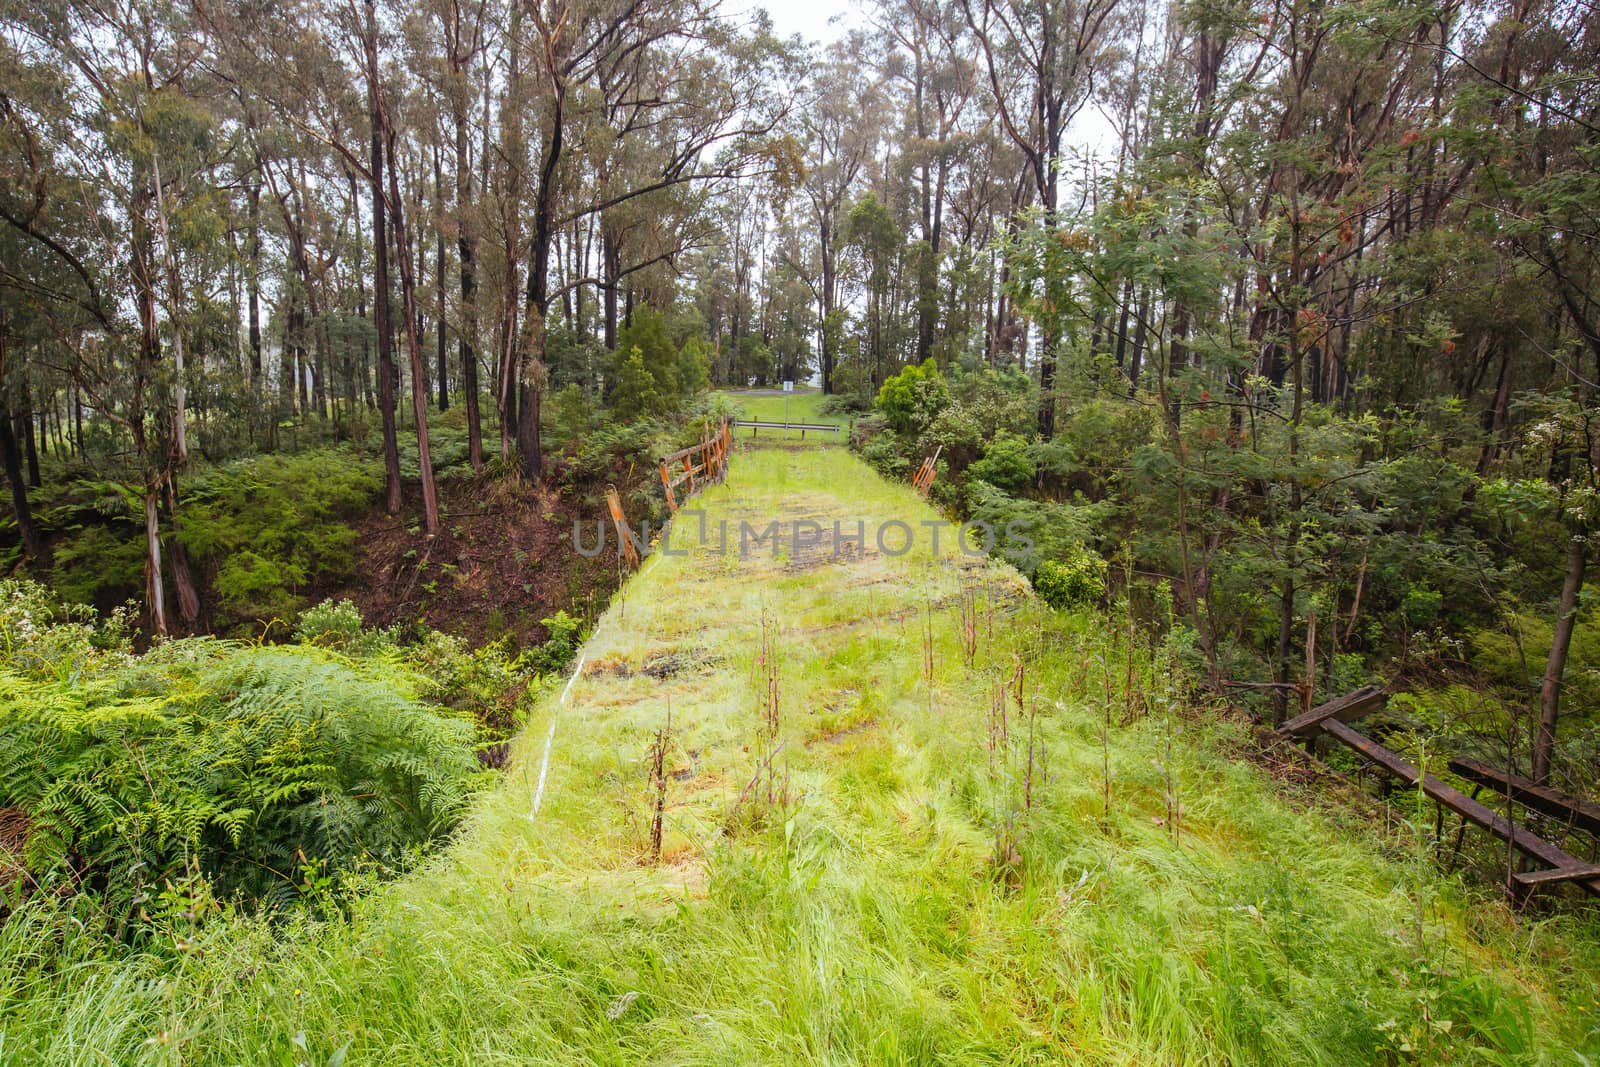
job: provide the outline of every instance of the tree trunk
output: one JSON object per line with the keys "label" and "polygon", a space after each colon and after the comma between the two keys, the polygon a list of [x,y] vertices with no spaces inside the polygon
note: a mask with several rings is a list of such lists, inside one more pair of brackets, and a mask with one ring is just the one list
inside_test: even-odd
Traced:
{"label": "tree trunk", "polygon": [[601,259],[604,318],[603,340],[606,351],[615,351],[617,343],[618,319],[618,292],[620,269],[620,252],[608,226],[601,222]]}
{"label": "tree trunk", "polygon": [[549,303],[549,262],[554,237],[555,189],[558,168],[564,147],[565,90],[563,85],[554,92],[551,119],[534,202],[533,230],[530,246],[525,317],[521,332],[517,380],[519,395],[517,418],[517,442],[525,475],[537,479],[543,475],[539,420],[546,370],[544,361]]}
{"label": "tree trunk", "polygon": [[162,569],[162,554],[159,527],[159,488],[153,477],[147,476],[144,497],[144,519],[146,542],[146,599],[152,630],[159,636],[166,636],[168,632],[165,609]]}
{"label": "tree trunk", "polygon": [[262,340],[260,310],[260,270],[261,248],[260,219],[260,185],[253,181],[248,187],[247,196],[250,233],[247,276],[248,308],[248,327],[250,351],[250,381],[253,386],[259,384],[262,368]]}
{"label": "tree trunk", "polygon": [[173,391],[173,423],[175,462],[180,466],[186,463],[188,458],[186,426],[185,379],[185,360],[182,325],[180,319],[181,286],[175,250],[168,227],[158,153],[151,157],[153,180],[154,198],[158,227],[164,247],[170,301],[168,315],[172,329],[172,344],[174,360]]}
{"label": "tree trunk", "polygon": [[[397,180],[397,168],[391,167],[388,176],[394,231],[401,272],[401,285],[407,344],[412,375],[412,407],[416,431],[425,533],[431,536],[437,533],[440,527],[436,482],[431,462],[427,416],[428,400],[415,295],[416,286],[409,257],[404,205]],[[386,110],[379,109],[387,136],[390,158],[394,159],[395,133],[389,125]]]}
{"label": "tree trunk", "polygon": [[1566,568],[1552,643],[1541,687],[1539,720],[1532,753],[1532,779],[1539,785],[1548,784],[1552,765],[1564,670],[1576,619],[1577,603],[1584,579],[1587,561],[1587,545],[1581,537],[1569,536]]}
{"label": "tree trunk", "polygon": [[446,324],[446,258],[443,225],[443,201],[442,168],[440,157],[436,149],[434,159],[435,193],[439,217],[436,238],[436,272],[435,281],[437,344],[436,360],[437,366],[436,386],[438,407],[441,412],[447,411],[449,407]]}
{"label": "tree trunk", "polygon": [[836,340],[833,320],[836,298],[836,271],[835,254],[832,244],[831,219],[825,216],[820,227],[821,272],[822,276],[821,295],[822,321],[821,354],[822,393],[832,394],[832,377],[835,366],[834,344]]}
{"label": "tree trunk", "polygon": [[169,471],[164,478],[166,503],[169,531],[167,539],[180,615],[186,629],[192,634],[199,631],[200,602],[197,587],[193,577],[186,550],[181,541],[181,524],[178,518],[176,484],[174,475]]}
{"label": "tree trunk", "polygon": [[375,0],[366,0],[366,18],[364,40],[367,68],[369,116],[371,127],[371,160],[369,178],[371,187],[373,243],[375,261],[373,304],[379,377],[379,399],[386,473],[386,512],[392,516],[400,513],[403,503],[395,421],[396,372],[392,350],[392,325],[389,306],[388,243],[383,179],[384,157],[383,127],[379,96]]}
{"label": "tree trunk", "polygon": [[469,439],[469,459],[475,472],[483,468],[481,420],[479,404],[480,389],[475,348],[478,325],[476,298],[476,238],[467,215],[472,196],[472,177],[468,155],[467,121],[464,101],[456,117],[457,217],[462,326],[458,336],[458,353],[461,363],[462,389]]}
{"label": "tree trunk", "polygon": [[42,547],[37,528],[32,516],[23,475],[21,457],[12,414],[6,406],[0,403],[0,457],[10,489],[13,511],[19,530],[23,550],[29,557],[39,558]]}
{"label": "tree trunk", "polygon": [[14,415],[16,432],[20,437],[23,450],[26,458],[28,486],[39,489],[42,485],[33,417],[31,391],[25,377],[22,383],[22,405]]}

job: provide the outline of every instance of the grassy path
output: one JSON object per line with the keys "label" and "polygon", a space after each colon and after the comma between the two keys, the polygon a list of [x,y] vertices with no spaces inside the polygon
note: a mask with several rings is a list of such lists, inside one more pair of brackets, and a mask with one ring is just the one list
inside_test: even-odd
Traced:
{"label": "grassy path", "polygon": [[[711,534],[730,521],[730,554],[653,555],[601,621],[564,703],[557,687],[526,730],[507,780],[485,800],[461,843],[412,876],[357,903],[350,921],[278,928],[239,923],[178,960],[143,957],[116,969],[95,961],[38,979],[5,1026],[4,1063],[339,1064],[1325,1064],[1438,1062],[1575,1064],[1577,1048],[1595,1049],[1596,965],[1549,928],[1517,928],[1495,907],[1469,912],[1435,881],[1431,860],[1380,859],[1368,843],[1289,808],[1251,766],[1223,757],[1230,729],[1184,713],[1159,660],[1136,656],[1130,700],[1125,661],[1102,615],[1053,616],[1037,607],[1010,569],[926,543],[900,558],[877,552],[870,530],[880,518],[917,524],[934,514],[905,487],[887,485],[842,450],[740,452],[727,483],[702,495]],[[836,559],[827,548],[738,558],[738,522],[868,522],[867,550]],[[661,862],[651,864],[651,746],[670,711]],[[546,739],[551,738],[543,801],[532,811]]]}
{"label": "grassy path", "polygon": [[803,422],[845,426],[850,422],[847,416],[825,413],[821,409],[826,397],[816,389],[803,389],[785,396],[780,391],[774,395],[772,390],[750,391],[726,391],[719,395],[738,405],[743,418],[772,422],[783,422],[786,416],[792,422]]}

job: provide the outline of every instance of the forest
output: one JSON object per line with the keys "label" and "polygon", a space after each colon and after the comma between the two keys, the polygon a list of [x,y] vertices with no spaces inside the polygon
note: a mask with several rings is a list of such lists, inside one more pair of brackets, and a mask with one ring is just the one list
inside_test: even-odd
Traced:
{"label": "forest", "polygon": [[[1582,0],[874,0],[797,14],[722,0],[0,0],[0,887],[0,1063],[1600,1063],[1600,646],[1592,568],[1600,541],[1600,10]],[[655,530],[701,503],[711,516],[779,524],[770,559],[624,550],[627,530]],[[843,518],[998,530],[975,555],[957,546],[801,545],[799,528]]]}

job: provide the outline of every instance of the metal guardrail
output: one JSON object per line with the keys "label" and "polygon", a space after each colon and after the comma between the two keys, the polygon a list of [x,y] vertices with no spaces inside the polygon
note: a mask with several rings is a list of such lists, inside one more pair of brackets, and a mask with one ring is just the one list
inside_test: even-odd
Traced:
{"label": "metal guardrail", "polygon": [[806,432],[830,432],[836,439],[838,432],[844,428],[836,424],[827,424],[790,421],[780,422],[771,422],[756,420],[734,420],[732,426],[739,428],[752,428],[752,436],[758,436],[760,430],[789,431],[800,430],[802,441]]}

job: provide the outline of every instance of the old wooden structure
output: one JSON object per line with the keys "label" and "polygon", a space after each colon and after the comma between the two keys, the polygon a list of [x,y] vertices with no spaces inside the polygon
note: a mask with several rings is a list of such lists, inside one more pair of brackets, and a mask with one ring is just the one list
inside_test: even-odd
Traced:
{"label": "old wooden structure", "polygon": [[732,442],[731,425],[724,419],[714,431],[708,431],[699,443],[661,457],[658,461],[659,472],[669,509],[675,514],[679,507],[677,487],[687,484],[686,497],[697,491],[701,486],[721,480],[725,474]]}
{"label": "old wooden structure", "polygon": [[926,458],[912,480],[912,485],[920,495],[926,497],[936,476],[936,464],[942,448],[941,444],[930,457]]}
{"label": "old wooden structure", "polygon": [[[1476,799],[1445,783],[1350,725],[1385,704],[1386,694],[1378,687],[1367,687],[1327,702],[1287,721],[1278,730],[1282,736],[1306,739],[1324,735],[1350,747],[1388,774],[1416,788],[1447,809],[1494,835],[1519,853],[1537,862],[1532,870],[1510,871],[1508,890],[1519,901],[1535,888],[1562,883],[1572,883],[1600,897],[1600,865],[1582,860]],[[1451,771],[1480,786],[1497,790],[1513,803],[1593,833],[1600,831],[1600,806],[1565,795],[1511,773],[1473,760],[1457,759],[1450,762]]]}
{"label": "old wooden structure", "polygon": [[624,514],[618,493],[615,486],[608,486],[606,492],[607,504],[619,544],[619,554],[631,569],[636,569],[640,563],[640,557],[632,538],[630,529]]}

